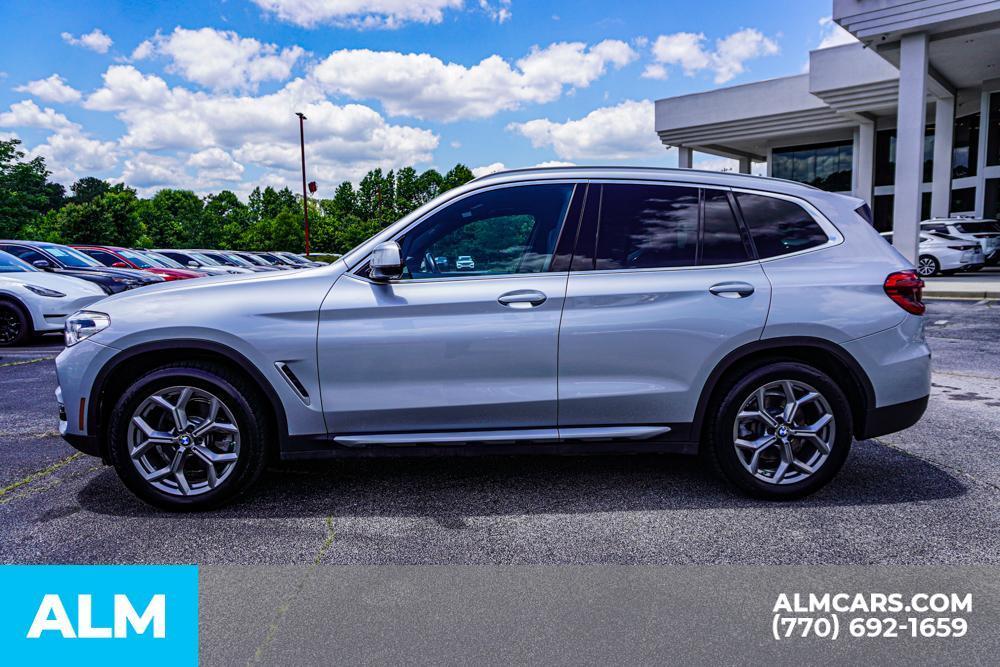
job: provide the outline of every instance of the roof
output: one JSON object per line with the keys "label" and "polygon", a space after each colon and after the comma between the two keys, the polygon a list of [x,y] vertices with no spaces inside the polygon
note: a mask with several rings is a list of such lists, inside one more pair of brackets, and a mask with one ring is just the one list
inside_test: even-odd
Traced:
{"label": "roof", "polygon": [[777,186],[782,190],[788,189],[818,191],[815,187],[794,181],[764,176],[684,168],[639,167],[619,166],[559,166],[555,167],[536,167],[499,171],[476,178],[470,183],[482,183],[489,180],[506,181],[517,181],[540,177],[555,179],[560,178],[596,178],[679,181],[728,187],[759,187],[765,189],[773,189]]}

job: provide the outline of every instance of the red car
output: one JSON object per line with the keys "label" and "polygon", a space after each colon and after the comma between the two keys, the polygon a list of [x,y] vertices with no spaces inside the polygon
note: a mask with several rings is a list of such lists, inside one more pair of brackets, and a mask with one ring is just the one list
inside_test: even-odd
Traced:
{"label": "red car", "polygon": [[162,265],[154,259],[139,251],[119,247],[87,245],[72,245],[77,249],[108,267],[121,268],[133,268],[149,272],[162,277],[167,281],[204,277],[208,274],[193,270],[180,268],[170,268]]}

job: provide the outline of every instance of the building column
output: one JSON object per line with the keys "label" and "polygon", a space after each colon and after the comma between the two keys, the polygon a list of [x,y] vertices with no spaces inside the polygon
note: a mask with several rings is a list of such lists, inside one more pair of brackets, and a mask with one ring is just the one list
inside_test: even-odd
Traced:
{"label": "building column", "polygon": [[901,40],[895,173],[893,232],[894,245],[906,258],[915,263],[917,259],[921,202],[921,186],[923,178],[923,155],[926,118],[926,107],[928,64],[928,39],[925,33],[903,35]]}
{"label": "building column", "polygon": [[692,168],[693,162],[693,148],[682,146],[677,146],[678,154],[678,168],[686,168],[688,169]]}
{"label": "building column", "polygon": [[853,185],[854,195],[862,199],[871,206],[872,204],[874,161],[875,123],[871,121],[862,121],[854,134],[853,150],[854,156],[853,162],[854,172]]}
{"label": "building column", "polygon": [[750,158],[742,157],[738,159],[738,169],[739,173],[744,174],[751,174],[751,162]]}
{"label": "building column", "polygon": [[952,156],[955,104],[955,99],[952,95],[944,98],[937,98],[935,102],[935,119],[931,216],[936,217],[948,217],[950,210],[952,167]]}

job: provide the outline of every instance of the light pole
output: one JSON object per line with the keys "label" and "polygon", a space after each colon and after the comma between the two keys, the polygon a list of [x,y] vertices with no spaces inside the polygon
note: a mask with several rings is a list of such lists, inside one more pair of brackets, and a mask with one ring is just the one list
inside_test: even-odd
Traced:
{"label": "light pole", "polygon": [[308,213],[308,196],[306,180],[304,144],[304,121],[306,117],[302,112],[296,112],[300,122],[300,138],[303,194],[304,218],[305,253],[307,257],[310,255],[310,243]]}

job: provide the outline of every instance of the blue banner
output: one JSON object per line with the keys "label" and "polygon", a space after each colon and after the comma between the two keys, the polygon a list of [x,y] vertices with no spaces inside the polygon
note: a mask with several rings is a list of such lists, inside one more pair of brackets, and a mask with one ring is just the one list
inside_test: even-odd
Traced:
{"label": "blue banner", "polygon": [[196,666],[198,658],[198,566],[13,566],[0,566],[0,588],[5,598],[0,607],[0,654],[6,664],[52,664],[58,661],[67,664],[123,664],[127,661],[136,661],[144,665]]}

